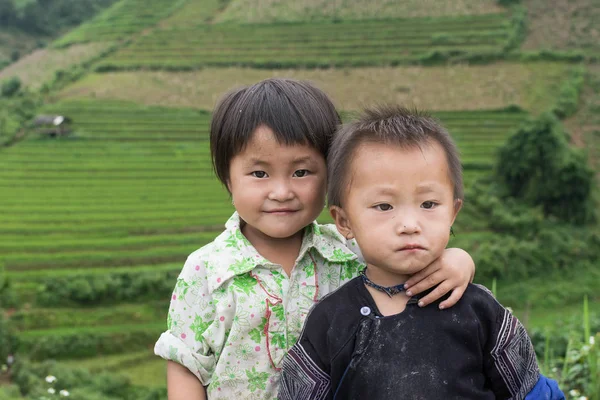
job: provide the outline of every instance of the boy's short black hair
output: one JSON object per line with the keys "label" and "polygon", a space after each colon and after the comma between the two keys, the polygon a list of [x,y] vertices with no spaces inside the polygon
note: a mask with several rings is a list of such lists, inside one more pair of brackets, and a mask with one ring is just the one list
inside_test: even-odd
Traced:
{"label": "boy's short black hair", "polygon": [[366,109],[356,121],[345,125],[335,134],[328,158],[328,201],[330,206],[342,206],[342,202],[348,188],[351,162],[359,145],[366,142],[373,143],[381,143],[406,147],[420,147],[435,142],[439,143],[443,149],[446,156],[455,199],[464,199],[462,169],[458,150],[449,133],[436,119],[425,113],[398,106],[385,105]]}
{"label": "boy's short black hair", "polygon": [[261,81],[251,86],[239,88],[225,95],[216,107],[212,116],[210,136],[210,144],[213,167],[218,178],[227,187],[231,159],[242,151],[251,139],[256,128],[262,125],[269,127],[273,132],[278,142],[285,145],[306,144],[315,148],[326,158],[332,137],[341,120],[332,102],[325,93],[308,82],[290,79],[274,78]]}

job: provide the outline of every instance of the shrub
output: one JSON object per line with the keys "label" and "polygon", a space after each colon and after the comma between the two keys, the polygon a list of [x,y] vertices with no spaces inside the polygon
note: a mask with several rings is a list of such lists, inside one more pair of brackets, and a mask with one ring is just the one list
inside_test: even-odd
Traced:
{"label": "shrub", "polygon": [[106,274],[83,274],[75,276],[47,278],[41,286],[36,296],[36,303],[48,306],[71,305],[94,305],[120,302],[125,301],[138,301],[163,297],[167,298],[172,292],[174,282],[178,274],[178,270],[168,271],[146,271],[140,272],[131,270],[129,271]]}
{"label": "shrub", "polygon": [[584,81],[585,70],[582,68],[577,68],[570,71],[568,79],[564,80],[559,92],[556,105],[552,108],[552,112],[559,118],[563,119],[572,115],[575,113],[578,107],[580,94]]}
{"label": "shrub", "polygon": [[13,77],[6,80],[1,84],[0,89],[0,93],[2,97],[12,97],[20,91],[21,87],[21,80],[17,77]]}
{"label": "shrub", "polygon": [[61,390],[68,390],[70,394],[69,398],[75,400],[157,400],[166,398],[166,389],[160,388],[154,389],[134,387],[126,377],[112,373],[91,373],[85,369],[68,367],[52,361],[35,364],[28,361],[19,361],[15,367],[13,377],[14,382],[24,394],[36,399],[48,394],[47,389],[49,385],[44,378],[51,376],[56,378],[52,385],[57,393]]}
{"label": "shrub", "polygon": [[547,113],[535,120],[529,120],[516,131],[500,149],[496,169],[496,175],[508,196],[523,200],[532,206],[541,206],[545,216],[551,216],[570,223],[591,223],[595,218],[592,201],[592,189],[594,181],[594,173],[588,165],[585,155],[579,151],[569,147],[568,139],[559,122],[553,114]]}

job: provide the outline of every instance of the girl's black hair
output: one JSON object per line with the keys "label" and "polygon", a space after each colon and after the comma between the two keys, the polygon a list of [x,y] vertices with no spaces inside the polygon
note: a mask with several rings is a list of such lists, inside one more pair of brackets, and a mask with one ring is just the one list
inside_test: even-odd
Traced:
{"label": "girl's black hair", "polygon": [[273,131],[277,141],[283,145],[306,144],[315,148],[326,158],[333,135],[341,120],[332,102],[325,93],[308,82],[290,79],[272,78],[257,83],[251,86],[239,88],[225,95],[215,108],[211,122],[210,143],[213,168],[220,181],[227,187],[231,159],[242,151],[251,139],[256,128],[262,125],[269,127]]}

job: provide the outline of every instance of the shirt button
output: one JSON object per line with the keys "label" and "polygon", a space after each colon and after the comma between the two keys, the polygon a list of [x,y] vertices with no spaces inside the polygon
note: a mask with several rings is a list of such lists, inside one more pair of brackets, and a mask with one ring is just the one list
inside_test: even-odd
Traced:
{"label": "shirt button", "polygon": [[363,316],[367,316],[371,313],[371,309],[370,308],[365,306],[360,309],[360,311]]}

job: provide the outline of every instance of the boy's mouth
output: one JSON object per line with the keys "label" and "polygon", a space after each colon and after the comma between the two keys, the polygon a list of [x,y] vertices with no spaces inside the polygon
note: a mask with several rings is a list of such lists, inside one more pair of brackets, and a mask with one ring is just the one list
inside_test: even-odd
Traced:
{"label": "boy's mouth", "polygon": [[426,249],[422,246],[417,244],[408,244],[399,249],[399,251],[413,251],[424,250]]}

